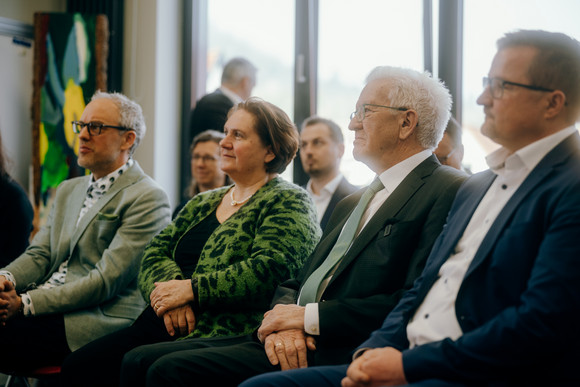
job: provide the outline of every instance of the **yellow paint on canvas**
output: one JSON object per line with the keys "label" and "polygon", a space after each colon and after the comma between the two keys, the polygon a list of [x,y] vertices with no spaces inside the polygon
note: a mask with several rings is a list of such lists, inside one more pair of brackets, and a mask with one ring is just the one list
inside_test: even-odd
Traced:
{"label": "yellow paint on canvas", "polygon": [[46,154],[48,150],[48,139],[46,135],[45,130],[44,123],[40,121],[39,140],[39,149],[40,165],[44,164]]}
{"label": "yellow paint on canvas", "polygon": [[65,92],[64,90],[65,102],[63,108],[65,135],[68,144],[74,151],[78,157],[78,150],[79,146],[76,134],[73,133],[71,123],[73,121],[79,120],[84,110],[85,106],[82,88],[74,83],[73,79],[69,78]]}

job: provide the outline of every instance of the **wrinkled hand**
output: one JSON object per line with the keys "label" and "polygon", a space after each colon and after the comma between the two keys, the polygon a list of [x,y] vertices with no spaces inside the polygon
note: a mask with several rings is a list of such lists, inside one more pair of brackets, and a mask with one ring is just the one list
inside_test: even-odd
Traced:
{"label": "wrinkled hand", "polygon": [[304,332],[304,319],[305,307],[293,304],[276,304],[274,308],[268,311],[264,314],[264,318],[258,331],[258,338],[262,340],[272,333],[290,329],[298,329]]}
{"label": "wrinkled hand", "polygon": [[170,310],[164,313],[163,318],[166,329],[169,335],[174,336],[177,334],[179,336],[185,336],[193,331],[196,325],[196,320],[194,312],[190,305],[185,305]]}
{"label": "wrinkled hand", "polygon": [[183,306],[194,301],[194,296],[190,280],[173,280],[165,282],[155,282],[155,289],[151,292],[150,297],[151,305],[158,317],[162,317],[167,311]]}
{"label": "wrinkled hand", "polygon": [[0,275],[0,292],[6,291],[5,290],[5,282],[9,282],[11,285],[11,283],[4,275]]}
{"label": "wrinkled hand", "polygon": [[0,276],[5,281],[0,281],[0,288],[2,289],[0,292],[0,323],[3,327],[8,320],[18,314],[22,303],[21,297],[17,294],[12,283],[6,279],[2,276]]}
{"label": "wrinkled hand", "polygon": [[266,354],[269,360],[272,365],[280,365],[281,369],[284,370],[307,367],[307,349],[312,350],[316,350],[315,341],[311,336],[307,336],[302,330],[296,329],[291,329],[271,334],[266,337],[264,345]]}
{"label": "wrinkled hand", "polygon": [[402,353],[396,349],[391,347],[371,349],[366,351],[352,362],[347,371],[347,375],[342,381],[342,387],[356,387],[391,386],[406,385],[407,383],[404,373],[402,358]]}

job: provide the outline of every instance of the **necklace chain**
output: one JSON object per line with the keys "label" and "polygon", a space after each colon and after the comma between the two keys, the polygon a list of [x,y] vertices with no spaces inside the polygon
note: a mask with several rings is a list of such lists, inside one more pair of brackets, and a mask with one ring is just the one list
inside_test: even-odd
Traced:
{"label": "necklace chain", "polygon": [[234,186],[230,192],[231,204],[232,206],[236,206],[241,205],[248,201],[253,195],[255,193],[250,194],[249,196],[239,201],[236,201],[234,198],[234,192],[236,188],[235,184]]}

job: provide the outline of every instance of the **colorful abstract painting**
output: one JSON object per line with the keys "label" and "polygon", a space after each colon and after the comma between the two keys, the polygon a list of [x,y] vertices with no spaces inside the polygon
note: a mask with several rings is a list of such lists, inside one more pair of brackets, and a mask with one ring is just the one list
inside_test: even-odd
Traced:
{"label": "colorful abstract painting", "polygon": [[72,129],[71,121],[80,119],[85,106],[96,90],[106,90],[106,68],[108,48],[108,23],[105,15],[88,15],[61,13],[36,13],[35,18],[35,40],[33,102],[32,106],[33,130],[34,197],[41,223],[50,204],[55,188],[65,179],[82,175],[86,172],[77,164],[78,148],[78,140]]}

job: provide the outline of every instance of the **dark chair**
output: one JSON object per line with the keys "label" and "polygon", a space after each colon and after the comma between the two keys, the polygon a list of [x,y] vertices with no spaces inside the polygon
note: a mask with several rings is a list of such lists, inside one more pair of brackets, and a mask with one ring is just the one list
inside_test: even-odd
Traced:
{"label": "dark chair", "polygon": [[61,366],[47,366],[38,368],[28,373],[9,373],[4,387],[14,387],[19,386],[32,387],[28,379],[30,378],[37,379],[43,381],[52,381],[56,379],[60,374],[61,370]]}

